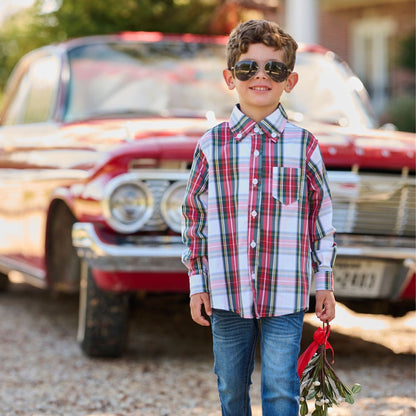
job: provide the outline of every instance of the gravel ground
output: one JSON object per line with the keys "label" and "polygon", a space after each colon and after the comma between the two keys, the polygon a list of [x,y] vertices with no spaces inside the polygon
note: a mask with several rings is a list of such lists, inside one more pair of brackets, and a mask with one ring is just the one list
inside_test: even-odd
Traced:
{"label": "gravel ground", "polygon": [[[121,360],[88,359],[82,355],[75,340],[77,313],[77,298],[73,296],[62,296],[55,298],[44,292],[27,286],[14,284],[8,293],[0,294],[0,416],[73,416],[220,416],[215,377],[212,373],[211,339],[209,330],[194,325],[189,317],[187,299],[182,296],[150,296],[137,302],[132,312],[128,351]],[[353,406],[346,404],[331,410],[330,416],[416,416],[415,385],[416,313],[412,312],[401,318],[358,315],[339,305],[336,320],[332,327],[330,341],[335,351],[335,369],[343,381],[350,385],[359,382],[363,387]],[[319,324],[312,314],[307,313],[302,344],[302,350],[311,342],[314,329]],[[256,366],[252,391],[253,415],[260,416],[259,370]]]}

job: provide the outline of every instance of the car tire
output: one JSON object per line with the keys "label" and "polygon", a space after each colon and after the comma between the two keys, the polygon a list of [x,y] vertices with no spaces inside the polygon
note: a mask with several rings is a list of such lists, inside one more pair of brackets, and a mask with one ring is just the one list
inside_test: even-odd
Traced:
{"label": "car tire", "polygon": [[105,291],[99,288],[94,280],[91,269],[86,262],[82,261],[81,266],[80,296],[79,309],[78,332],[77,338],[82,350],[87,356],[96,357],[119,357],[123,354],[127,341],[128,316],[129,298],[128,294]]}
{"label": "car tire", "polygon": [[53,292],[77,293],[79,288],[80,274],[80,261],[75,248],[72,244],[72,229],[73,225],[76,221],[75,217],[67,206],[61,202],[55,202],[51,208],[50,220],[48,224],[47,253],[46,261],[49,279]]}
{"label": "car tire", "polygon": [[6,292],[9,286],[9,280],[7,274],[0,273],[0,292]]}

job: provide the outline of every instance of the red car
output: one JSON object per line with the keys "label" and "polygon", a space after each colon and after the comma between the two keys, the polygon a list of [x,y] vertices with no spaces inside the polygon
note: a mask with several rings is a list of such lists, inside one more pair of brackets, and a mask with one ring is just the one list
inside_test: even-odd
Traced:
{"label": "red car", "polygon": [[[171,36],[154,33],[123,33],[118,35],[81,38],[35,50],[22,58],[9,79],[0,121],[0,289],[6,289],[8,278],[21,278],[37,286],[59,291],[81,291],[78,338],[85,353],[92,356],[119,356],[126,342],[128,298],[135,291],[188,291],[188,277],[180,259],[183,248],[180,235],[182,198],[196,142],[210,126],[229,116],[236,98],[226,87],[222,77],[225,38],[187,35]],[[312,131],[319,140],[332,188],[339,250],[336,266],[336,293],[338,299],[383,301],[386,306],[407,298],[415,300],[415,135],[378,129],[363,85],[333,53],[320,47],[303,45],[299,52],[296,70],[300,73],[300,82],[283,103],[290,118]]]}

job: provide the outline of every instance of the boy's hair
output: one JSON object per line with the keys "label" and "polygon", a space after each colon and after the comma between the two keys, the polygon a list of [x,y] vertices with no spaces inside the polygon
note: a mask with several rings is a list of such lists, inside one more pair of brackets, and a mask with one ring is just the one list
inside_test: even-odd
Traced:
{"label": "boy's hair", "polygon": [[241,55],[247,52],[251,44],[261,43],[274,49],[283,51],[285,63],[291,71],[294,67],[296,58],[296,51],[298,47],[297,42],[276,23],[265,20],[250,20],[238,25],[230,34],[226,49],[226,56],[228,69],[233,68]]}

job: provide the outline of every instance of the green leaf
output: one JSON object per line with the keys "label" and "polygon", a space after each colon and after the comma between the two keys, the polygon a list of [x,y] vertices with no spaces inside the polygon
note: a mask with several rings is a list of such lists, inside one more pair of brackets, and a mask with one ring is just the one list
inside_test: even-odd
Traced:
{"label": "green leaf", "polygon": [[346,396],[351,394],[351,392],[349,392],[345,385],[341,382],[335,381],[337,382],[335,382],[338,389],[339,393],[342,397],[346,398]]}
{"label": "green leaf", "polygon": [[301,382],[301,390],[307,387],[308,391],[313,382],[313,379],[311,378],[306,380],[305,380]]}
{"label": "green leaf", "polygon": [[332,391],[333,391],[335,396],[339,396],[338,388],[337,387],[335,382],[332,378],[328,378],[329,385],[331,386]]}
{"label": "green leaf", "polygon": [[329,381],[325,381],[325,385],[326,397],[327,398],[332,402],[334,401],[334,393],[331,385]]}
{"label": "green leaf", "polygon": [[311,416],[324,416],[323,409],[322,407],[316,407],[314,411],[313,411]]}
{"label": "green leaf", "polygon": [[361,390],[361,385],[357,383],[355,383],[352,388],[353,389],[351,389],[354,394],[356,394],[360,392]]}
{"label": "green leaf", "polygon": [[309,400],[315,397],[317,393],[317,391],[315,390],[313,390],[308,394],[307,399],[308,400]]}
{"label": "green leaf", "polygon": [[346,394],[345,399],[346,402],[350,404],[353,404],[354,403],[354,399],[352,395],[348,394]]}
{"label": "green leaf", "polygon": [[300,410],[300,415],[302,416],[306,416],[308,412],[308,406],[306,400],[302,402],[301,401]]}

